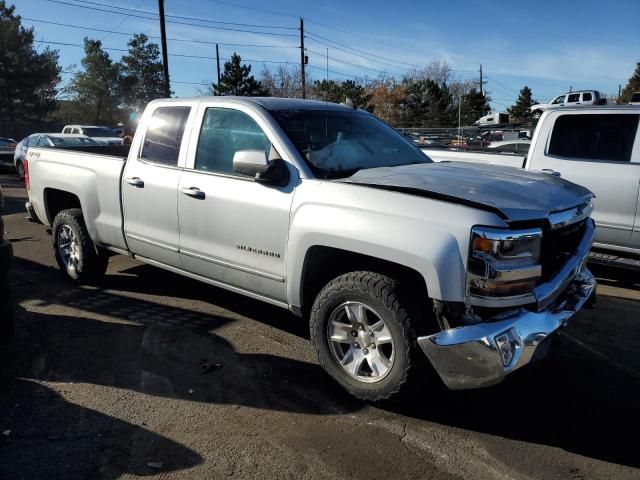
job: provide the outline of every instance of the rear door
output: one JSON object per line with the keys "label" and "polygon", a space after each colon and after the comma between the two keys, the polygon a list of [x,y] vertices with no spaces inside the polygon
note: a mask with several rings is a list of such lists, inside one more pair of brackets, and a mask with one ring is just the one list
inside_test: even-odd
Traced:
{"label": "rear door", "polygon": [[579,93],[571,93],[567,95],[567,98],[565,104],[566,107],[576,106],[581,104],[581,94]]}
{"label": "rear door", "polygon": [[286,152],[268,119],[243,105],[226,102],[218,104],[212,102],[201,105],[190,149],[187,166],[181,178],[178,199],[178,208],[180,224],[180,246],[183,268],[188,271],[261,296],[280,301],[285,300],[285,256],[289,227],[289,217],[295,183],[297,179],[296,171],[289,165],[290,181],[286,186],[265,185],[232,170],[234,153],[243,150],[259,150],[272,155],[276,151],[283,156]]}
{"label": "rear door", "polygon": [[546,141],[546,155],[539,155],[534,152],[531,168],[537,170],[549,169],[559,172],[563,178],[589,188],[596,196],[593,217],[597,225],[596,243],[622,247],[628,247],[635,222],[640,182],[640,164],[637,159],[638,155],[637,143],[639,117],[638,113],[604,113],[557,112],[550,116],[537,142]]}
{"label": "rear door", "polygon": [[593,105],[594,103],[594,97],[592,92],[583,92],[582,95],[581,101],[581,105],[586,106]]}
{"label": "rear door", "polygon": [[135,254],[164,264],[176,267],[180,267],[179,244],[179,231],[177,207],[178,186],[182,169],[185,162],[188,139],[185,133],[190,131],[189,122],[195,113],[197,103],[190,102],[180,103],[176,102],[154,108],[149,107],[141,123],[146,129],[133,145],[123,174],[122,193],[125,235],[129,249]]}

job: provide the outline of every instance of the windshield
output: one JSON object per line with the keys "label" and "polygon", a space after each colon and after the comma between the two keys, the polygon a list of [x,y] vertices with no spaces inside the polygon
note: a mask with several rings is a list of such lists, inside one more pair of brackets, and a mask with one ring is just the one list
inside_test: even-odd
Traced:
{"label": "windshield", "polygon": [[82,128],[82,133],[90,137],[115,137],[117,136],[111,129],[107,128]]}
{"label": "windshield", "polygon": [[90,138],[76,137],[49,137],[53,144],[57,146],[83,145],[95,145],[98,143]]}
{"label": "windshield", "polygon": [[374,116],[361,111],[303,110],[278,110],[271,113],[311,168],[317,178],[334,178],[350,176],[361,169],[396,166],[419,163],[433,162],[408,140]]}

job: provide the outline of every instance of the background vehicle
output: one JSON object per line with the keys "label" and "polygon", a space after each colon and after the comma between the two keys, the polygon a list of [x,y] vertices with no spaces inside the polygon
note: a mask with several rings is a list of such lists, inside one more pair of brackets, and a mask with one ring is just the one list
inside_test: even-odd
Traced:
{"label": "background vehicle", "polygon": [[640,117],[640,106],[605,106],[596,108],[552,109],[545,113],[539,121],[527,156],[433,150],[425,149],[425,153],[437,161],[457,161],[511,166],[534,171],[546,171],[587,187],[596,194],[593,217],[597,225],[595,248],[610,255],[593,258],[597,261],[640,268],[640,263],[637,259],[640,254],[640,190],[640,133],[637,128]]}
{"label": "background vehicle", "polygon": [[13,166],[13,158],[16,147],[16,141],[10,138],[0,137],[0,167]]}
{"label": "background vehicle", "polygon": [[633,93],[629,103],[631,105],[640,105],[640,92],[637,92]]}
{"label": "background vehicle", "polygon": [[119,146],[119,156],[51,149],[29,148],[27,185],[30,215],[51,226],[56,259],[63,273],[74,280],[91,281],[105,274],[109,251],[133,256],[144,262],[291,310],[310,319],[311,338],[322,366],[338,383],[358,398],[381,402],[408,394],[425,379],[424,353],[447,386],[456,390],[491,385],[543,353],[543,339],[552,334],[594,295],[595,279],[583,266],[595,232],[590,214],[592,193],[557,177],[503,168],[488,172],[454,164],[435,164],[390,127],[366,112],[331,103],[277,98],[215,97],[153,101],[147,106],[131,146]]}
{"label": "background vehicle", "polygon": [[54,148],[64,148],[66,149],[85,146],[97,146],[101,144],[86,136],[79,134],[35,133],[23,139],[17,144],[13,158],[13,165],[19,177],[24,179],[24,161],[29,147]]}
{"label": "background vehicle", "polygon": [[596,90],[583,90],[570,92],[557,96],[550,102],[546,104],[537,104],[530,107],[532,114],[534,120],[538,120],[543,112],[554,107],[590,107],[596,105],[602,105],[606,104],[606,99]]}
{"label": "background vehicle", "polygon": [[492,112],[477,120],[473,125],[483,126],[492,125],[507,124],[509,121],[509,115],[506,113],[496,112]]}
{"label": "background vehicle", "polygon": [[62,133],[65,134],[80,134],[91,138],[101,144],[110,145],[122,145],[122,138],[110,128],[105,126],[77,125],[68,125],[63,128]]}
{"label": "background vehicle", "polygon": [[526,154],[530,148],[531,140],[525,139],[517,139],[513,140],[498,141],[492,142],[486,147],[491,151],[503,153],[507,153]]}

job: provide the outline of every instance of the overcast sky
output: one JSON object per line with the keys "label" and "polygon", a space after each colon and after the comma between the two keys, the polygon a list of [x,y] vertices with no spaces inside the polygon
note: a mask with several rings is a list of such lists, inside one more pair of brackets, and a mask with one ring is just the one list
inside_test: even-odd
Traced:
{"label": "overcast sky", "polygon": [[[640,59],[640,0],[583,1],[476,1],[472,0],[418,1],[361,0],[348,2],[335,0],[311,2],[288,0],[256,1],[239,0],[165,0],[168,38],[196,41],[201,43],[168,40],[171,86],[178,96],[197,95],[198,83],[213,81],[216,72],[215,59],[178,56],[215,57],[215,42],[220,43],[220,57],[225,60],[235,51],[251,63],[254,75],[259,76],[265,62],[300,62],[298,17],[304,17],[309,61],[308,73],[319,80],[325,77],[327,46],[329,50],[329,78],[340,79],[366,75],[376,77],[382,72],[399,77],[414,65],[424,65],[435,59],[447,60],[460,80],[475,78],[482,63],[494,110],[502,110],[513,103],[523,85],[531,86],[536,99],[543,101],[570,89],[593,88],[608,94],[617,93],[619,84],[625,84]],[[80,45],[84,36],[101,39],[114,59],[119,60],[129,36],[87,29],[99,29],[127,33],[145,33],[151,36],[159,35],[156,0],[17,0],[16,6],[26,25],[34,25],[37,40]],[[83,56],[82,49],[73,45],[50,45],[59,50],[65,81]],[[77,26],[82,28],[51,24],[44,21]]]}

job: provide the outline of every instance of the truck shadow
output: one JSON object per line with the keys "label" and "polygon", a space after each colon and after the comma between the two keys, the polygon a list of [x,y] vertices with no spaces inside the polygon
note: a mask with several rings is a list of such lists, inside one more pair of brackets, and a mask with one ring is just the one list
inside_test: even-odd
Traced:
{"label": "truck shadow", "polygon": [[[214,331],[234,321],[233,316],[204,314],[127,297],[102,288],[77,288],[59,281],[58,271],[20,259],[17,264],[17,283],[25,293],[18,294],[30,311],[20,310],[15,368],[15,376],[40,380],[85,382],[130,389],[157,396],[320,415],[353,412],[364,407],[336,387],[317,365],[272,355],[239,353]],[[581,312],[556,341],[547,361],[514,374],[502,384],[485,390],[452,392],[439,385],[431,385],[410,404],[390,409],[410,422],[430,422],[504,438],[558,448],[591,458],[640,468],[634,437],[640,429],[640,324],[637,320],[640,302],[603,296],[596,310]],[[282,310],[230,293],[224,308],[242,310],[252,320],[286,329]],[[139,280],[104,284],[109,287],[159,295],[176,295],[164,289],[190,289],[196,283],[169,275],[151,288],[144,287],[152,273],[143,271]],[[196,296],[205,301],[214,295],[217,305],[219,289],[205,286]],[[66,306],[82,314],[46,314],[54,305]],[[42,276],[29,278],[29,270]],[[35,287],[44,283],[46,292]],[[206,374],[201,365],[212,367]]]}
{"label": "truck shadow", "polygon": [[[48,478],[62,478],[69,479],[92,478],[117,479],[124,475],[147,476],[177,471],[194,467],[204,462],[202,457],[191,449],[150,431],[145,428],[66,401],[61,395],[43,385],[31,380],[17,379],[2,382],[0,397],[0,430],[8,433],[0,438],[0,462],[3,479]],[[160,469],[148,468],[147,463],[161,461]],[[136,448],[136,455],[131,455],[131,446]]]}
{"label": "truck shadow", "polygon": [[[232,404],[251,407],[322,415],[356,410],[362,407],[330,382],[318,365],[270,354],[246,354],[237,352],[229,342],[214,331],[234,321],[234,313],[214,315],[122,296],[100,288],[75,286],[61,281],[51,289],[52,277],[58,279],[57,270],[18,258],[13,280],[17,303],[15,351],[13,357],[13,375],[17,377],[60,382],[84,382],[138,391],[152,395],[218,404]],[[272,316],[283,313],[281,309],[271,310],[267,307],[257,319],[267,324],[277,322]],[[325,385],[322,395],[318,395],[317,385]]]}

